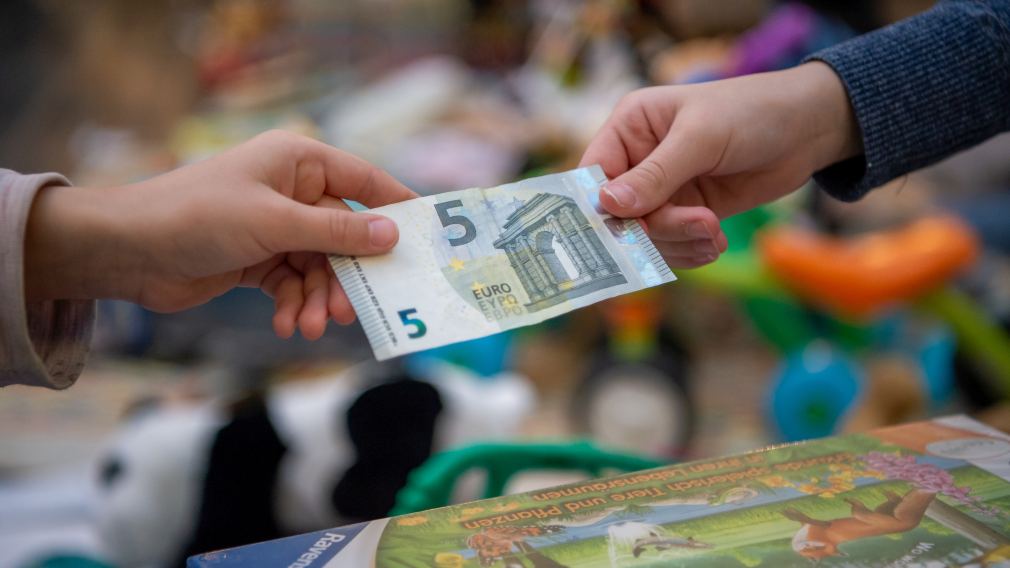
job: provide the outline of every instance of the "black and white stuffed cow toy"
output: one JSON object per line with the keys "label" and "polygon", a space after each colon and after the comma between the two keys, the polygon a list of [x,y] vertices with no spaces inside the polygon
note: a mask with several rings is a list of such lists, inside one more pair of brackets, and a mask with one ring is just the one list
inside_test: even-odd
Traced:
{"label": "black and white stuffed cow toy", "polygon": [[431,368],[429,380],[417,380],[396,367],[362,365],[330,379],[281,385],[268,392],[227,404],[208,402],[198,404],[153,406],[136,411],[112,440],[99,470],[98,531],[109,560],[119,566],[181,566],[188,555],[386,516],[410,471],[424,462],[433,451],[480,440],[512,438],[535,402],[532,388],[523,377],[507,373],[488,379],[478,379],[463,369],[447,365]]}

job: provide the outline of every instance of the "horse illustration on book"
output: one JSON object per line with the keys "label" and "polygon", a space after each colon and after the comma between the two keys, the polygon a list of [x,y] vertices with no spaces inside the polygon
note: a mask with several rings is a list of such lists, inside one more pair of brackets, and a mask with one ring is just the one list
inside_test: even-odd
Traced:
{"label": "horse illustration on book", "polygon": [[563,531],[563,527],[556,525],[545,525],[541,526],[502,526],[485,528],[481,532],[471,535],[467,540],[467,546],[476,552],[481,567],[491,567],[496,561],[502,560],[508,568],[521,568],[525,565],[512,551],[514,546],[525,559],[532,562],[533,568],[566,568],[561,564],[544,556],[526,542],[527,538],[556,534]]}
{"label": "horse illustration on book", "polygon": [[570,197],[547,193],[538,193],[507,217],[500,234],[493,244],[495,248],[504,250],[530,301],[526,306],[531,313],[580,296],[627,282],[615,260],[575,201]]}
{"label": "horse illustration on book", "polygon": [[936,497],[936,493],[913,488],[902,497],[891,491],[885,491],[886,500],[872,511],[857,499],[845,499],[851,507],[851,516],[830,520],[816,520],[792,507],[783,510],[782,515],[803,525],[792,538],[792,549],[801,555],[816,562],[828,557],[847,555],[837,547],[845,542],[908,531],[918,527],[930,505]]}

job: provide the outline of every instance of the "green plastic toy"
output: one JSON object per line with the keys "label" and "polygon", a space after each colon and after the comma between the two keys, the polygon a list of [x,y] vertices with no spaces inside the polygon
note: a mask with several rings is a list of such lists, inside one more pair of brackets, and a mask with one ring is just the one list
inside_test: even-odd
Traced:
{"label": "green plastic toy", "polygon": [[521,471],[542,470],[581,471],[594,478],[658,467],[669,463],[661,460],[604,450],[588,441],[581,440],[576,442],[527,444],[523,443],[488,443],[471,445],[442,452],[433,456],[410,474],[407,485],[399,492],[391,515],[401,515],[448,505],[455,483],[465,473],[473,469],[484,470],[487,474],[483,498],[490,498],[502,495],[508,480]]}

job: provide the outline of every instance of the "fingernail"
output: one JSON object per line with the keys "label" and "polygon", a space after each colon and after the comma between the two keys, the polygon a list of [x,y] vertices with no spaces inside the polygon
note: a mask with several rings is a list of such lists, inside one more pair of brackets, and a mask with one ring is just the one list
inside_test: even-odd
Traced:
{"label": "fingernail", "polygon": [[697,256],[693,259],[695,263],[703,264],[707,264],[713,262],[717,259],[716,255],[710,254],[705,255],[701,255]]}
{"label": "fingernail", "polygon": [[619,182],[614,183],[608,183],[603,187],[603,191],[607,193],[618,205],[624,208],[633,207],[637,201],[637,197],[634,191],[629,185]]}
{"label": "fingernail", "polygon": [[685,231],[686,235],[693,238],[711,240],[713,237],[706,225],[700,221],[697,221],[686,224]]}
{"label": "fingernail", "polygon": [[370,243],[374,246],[384,248],[390,246],[395,242],[397,235],[397,230],[394,223],[391,220],[383,218],[380,218],[369,221],[368,226]]}
{"label": "fingernail", "polygon": [[694,248],[696,252],[708,254],[713,255],[719,255],[719,250],[717,246],[713,241],[709,240],[698,240],[694,242]]}

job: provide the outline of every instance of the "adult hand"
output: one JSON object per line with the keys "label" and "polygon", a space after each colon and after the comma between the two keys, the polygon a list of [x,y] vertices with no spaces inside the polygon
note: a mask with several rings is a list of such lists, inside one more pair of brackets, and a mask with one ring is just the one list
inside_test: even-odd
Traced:
{"label": "adult hand", "polygon": [[774,200],[801,187],[814,171],[861,152],[861,137],[842,82],[827,65],[814,62],[787,70],[695,85],[645,88],[625,97],[590,144],[582,159],[582,165],[599,163],[612,181],[601,191],[600,200],[605,209],[618,217],[641,217],[659,250],[673,267],[690,268],[713,262],[728,244],[717,220]]}
{"label": "adult hand", "polygon": [[342,197],[373,207],[416,197],[413,192],[379,169],[358,158],[317,141],[283,132],[268,132],[208,160],[139,183],[118,187],[94,189],[57,187],[43,188],[32,207],[26,237],[25,285],[27,300],[114,298],[131,301],[159,312],[172,312],[199,305],[237,286],[258,287],[275,299],[274,331],[281,337],[291,337],[297,326],[308,339],[320,338],[330,317],[343,324],[354,321],[354,311],[330,268],[324,253],[366,255],[387,252],[398,240],[398,230],[390,219],[366,212],[351,212]]}

